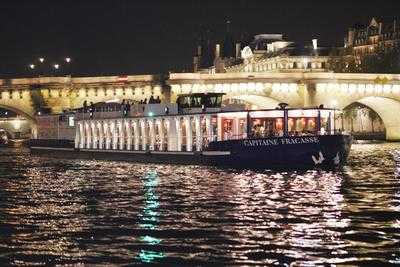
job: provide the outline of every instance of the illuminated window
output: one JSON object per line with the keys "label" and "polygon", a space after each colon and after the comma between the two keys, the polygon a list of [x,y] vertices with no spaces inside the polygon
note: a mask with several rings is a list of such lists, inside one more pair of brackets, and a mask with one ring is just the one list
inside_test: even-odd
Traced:
{"label": "illuminated window", "polygon": [[73,116],[69,116],[71,117],[68,117],[68,126],[70,127],[74,127],[75,125],[75,121]]}

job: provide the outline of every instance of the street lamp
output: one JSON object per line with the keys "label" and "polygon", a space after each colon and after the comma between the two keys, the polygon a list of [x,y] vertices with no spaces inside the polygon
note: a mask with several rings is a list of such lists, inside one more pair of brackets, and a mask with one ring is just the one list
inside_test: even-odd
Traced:
{"label": "street lamp", "polygon": [[43,64],[45,60],[45,58],[43,57],[39,57],[38,59],[40,63],[39,66],[38,71],[39,77],[44,74],[44,64]]}
{"label": "street lamp", "polygon": [[71,60],[73,60],[69,57],[66,57],[65,60],[66,64],[65,69],[65,73],[70,76],[72,75],[71,70]]}
{"label": "street lamp", "polygon": [[35,76],[35,68],[36,68],[35,64],[32,64],[32,63],[28,65],[29,71],[32,76]]}
{"label": "street lamp", "polygon": [[60,64],[56,63],[53,65],[54,70],[54,74],[57,75],[59,71],[60,67]]}

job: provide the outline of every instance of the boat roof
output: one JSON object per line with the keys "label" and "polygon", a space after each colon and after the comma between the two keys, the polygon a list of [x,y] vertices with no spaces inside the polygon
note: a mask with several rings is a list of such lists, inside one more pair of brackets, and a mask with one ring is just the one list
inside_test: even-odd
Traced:
{"label": "boat roof", "polygon": [[224,93],[216,93],[212,92],[214,93],[195,93],[183,94],[179,94],[178,97],[183,96],[218,96],[227,95]]}
{"label": "boat roof", "polygon": [[310,108],[288,108],[282,109],[278,108],[272,109],[268,109],[246,110],[247,109],[239,110],[224,110],[214,111],[200,112],[186,113],[164,114],[154,114],[144,113],[136,115],[129,115],[125,117],[121,115],[117,117],[97,118],[93,118],[94,120],[99,119],[104,119],[127,118],[149,118],[172,117],[179,117],[199,115],[210,115],[221,114],[244,113],[249,113],[250,116],[253,113],[259,112],[278,111],[305,111],[309,110],[322,111],[340,111],[339,109],[329,108],[308,107]]}

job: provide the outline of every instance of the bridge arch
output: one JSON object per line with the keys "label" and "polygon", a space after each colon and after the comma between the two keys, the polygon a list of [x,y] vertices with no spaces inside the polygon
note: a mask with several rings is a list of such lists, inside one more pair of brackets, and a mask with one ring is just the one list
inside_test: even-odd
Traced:
{"label": "bridge arch", "polygon": [[[31,131],[31,135],[32,137],[36,137],[37,135],[37,121],[33,114],[29,111],[25,111],[21,109],[12,106],[1,104],[0,103],[0,108],[1,108],[12,111],[13,112],[21,116],[29,122]],[[13,131],[3,125],[0,128],[6,131],[12,136],[11,132]]]}
{"label": "bridge arch", "polygon": [[22,110],[15,107],[2,104],[0,104],[0,108],[6,109],[14,112],[19,115],[20,115],[33,123],[37,124],[37,121],[33,114],[30,113],[32,112]]}
{"label": "bridge arch", "polygon": [[231,99],[236,100],[240,100],[256,106],[259,108],[264,109],[273,109],[277,107],[279,103],[283,102],[273,98],[259,95],[248,95],[242,94],[244,95],[228,95],[224,98],[227,100]]}
{"label": "bridge arch", "polygon": [[369,97],[364,97],[357,100],[342,104],[341,108],[345,108],[354,103],[358,103],[362,104],[375,111],[379,115],[383,122],[385,126],[386,130],[386,140],[391,141],[400,141],[400,117],[398,113],[400,110],[400,101],[390,98],[383,97],[367,96]]}

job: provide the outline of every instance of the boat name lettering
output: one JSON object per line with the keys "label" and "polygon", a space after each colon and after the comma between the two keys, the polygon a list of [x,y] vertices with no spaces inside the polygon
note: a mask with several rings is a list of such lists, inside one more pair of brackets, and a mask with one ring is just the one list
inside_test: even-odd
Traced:
{"label": "boat name lettering", "polygon": [[283,145],[304,144],[319,143],[319,141],[318,137],[298,137],[296,138],[291,138],[271,139],[251,140],[244,140],[243,143],[244,146],[272,146]]}

